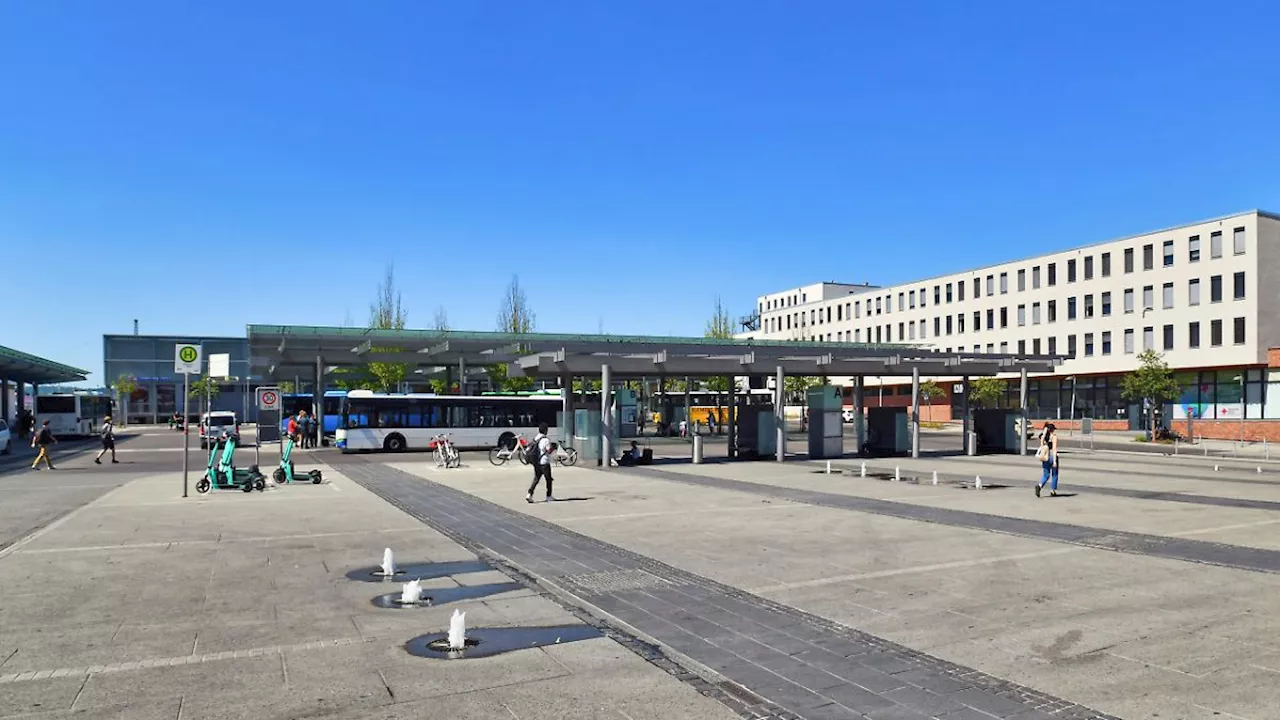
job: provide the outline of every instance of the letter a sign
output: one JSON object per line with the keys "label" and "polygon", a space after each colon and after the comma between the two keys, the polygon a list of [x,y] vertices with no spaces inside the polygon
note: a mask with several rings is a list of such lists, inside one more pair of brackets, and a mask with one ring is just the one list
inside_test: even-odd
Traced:
{"label": "letter a sign", "polygon": [[175,374],[201,374],[201,349],[199,345],[191,344],[176,344],[175,349]]}

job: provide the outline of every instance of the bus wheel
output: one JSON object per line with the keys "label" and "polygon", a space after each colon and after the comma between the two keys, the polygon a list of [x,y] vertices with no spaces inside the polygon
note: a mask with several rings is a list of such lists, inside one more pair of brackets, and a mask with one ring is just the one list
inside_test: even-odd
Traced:
{"label": "bus wheel", "polygon": [[388,436],[384,442],[384,449],[390,452],[403,452],[406,448],[406,442],[403,436],[397,433]]}

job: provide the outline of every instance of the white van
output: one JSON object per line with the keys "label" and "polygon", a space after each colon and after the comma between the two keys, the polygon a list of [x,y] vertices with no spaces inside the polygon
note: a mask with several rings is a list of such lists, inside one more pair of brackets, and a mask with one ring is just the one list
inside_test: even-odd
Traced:
{"label": "white van", "polygon": [[202,449],[206,449],[210,440],[216,441],[223,433],[233,434],[238,432],[239,423],[234,412],[228,411],[214,411],[202,415],[199,428],[200,434],[200,445]]}

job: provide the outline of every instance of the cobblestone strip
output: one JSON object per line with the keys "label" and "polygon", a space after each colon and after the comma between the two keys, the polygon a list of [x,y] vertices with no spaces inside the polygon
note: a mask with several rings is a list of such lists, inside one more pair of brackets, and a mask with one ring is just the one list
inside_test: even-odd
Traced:
{"label": "cobblestone strip", "polygon": [[998,718],[1025,720],[1116,720],[1095,710],[966,668],[682,570],[444,486],[361,458],[340,458],[343,473],[447,535],[482,554],[507,558],[518,576],[521,570],[574,593],[585,606],[592,607],[737,684],[715,684],[712,688],[744,717],[886,720],[988,720]]}
{"label": "cobblestone strip", "polygon": [[918,505],[902,502],[853,496],[760,483],[666,471],[654,468],[618,468],[609,472],[636,473],[696,486],[739,492],[817,506],[857,511],[950,526],[984,530],[1105,550],[1199,563],[1257,572],[1280,573],[1280,551],[1195,540],[1110,530],[1045,521],[1009,517],[955,509]]}

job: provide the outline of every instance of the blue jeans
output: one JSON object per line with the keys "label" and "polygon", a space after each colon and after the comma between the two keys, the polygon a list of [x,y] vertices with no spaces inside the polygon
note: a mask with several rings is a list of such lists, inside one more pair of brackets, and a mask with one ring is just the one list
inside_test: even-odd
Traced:
{"label": "blue jeans", "polygon": [[1059,469],[1055,462],[1056,458],[1051,456],[1049,460],[1042,461],[1042,468],[1043,472],[1039,484],[1042,487],[1051,480],[1050,489],[1055,492],[1057,490]]}

